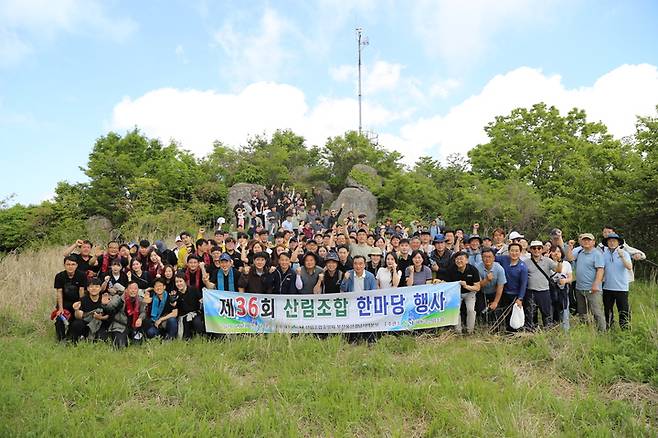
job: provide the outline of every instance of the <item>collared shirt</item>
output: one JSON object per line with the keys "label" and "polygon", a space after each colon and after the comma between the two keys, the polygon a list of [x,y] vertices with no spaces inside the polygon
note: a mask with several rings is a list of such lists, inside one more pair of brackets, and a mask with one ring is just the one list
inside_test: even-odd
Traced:
{"label": "collared shirt", "polygon": [[365,275],[366,277],[365,270],[363,271],[362,276],[358,276],[355,271],[354,276],[353,291],[364,291],[364,289]]}
{"label": "collared shirt", "polygon": [[528,269],[526,263],[520,259],[515,265],[511,265],[511,258],[506,255],[500,256],[496,255],[496,261],[504,268],[507,282],[504,288],[504,293],[512,295],[517,295],[517,299],[523,299],[526,291],[528,279]]}
{"label": "collared shirt", "polygon": [[576,289],[586,291],[591,290],[596,276],[597,269],[604,268],[605,264],[603,252],[594,247],[589,251],[585,251],[582,247],[578,247],[573,250],[573,255],[575,260],[576,282]]}
{"label": "collared shirt", "polygon": [[494,295],[498,286],[502,284],[502,285],[506,285],[507,281],[504,268],[498,263],[494,262],[491,269],[487,270],[482,262],[476,266],[479,272],[480,278],[481,280],[486,278],[488,273],[491,272],[493,275],[493,279],[480,289],[487,295]]}
{"label": "collared shirt", "polygon": [[[532,257],[527,260],[526,263],[528,270],[528,283],[527,288],[531,290],[540,291],[549,290],[550,286],[546,276],[550,276],[550,272],[556,270],[558,263],[550,258],[543,256],[537,261],[538,268],[533,261]],[[542,273],[539,268],[545,272]]]}
{"label": "collared shirt", "polygon": [[605,267],[605,278],[603,284],[603,289],[614,291],[629,291],[629,275],[623,260],[631,264],[631,257],[624,249],[621,257],[616,250],[611,251],[609,248],[605,248],[603,252]]}

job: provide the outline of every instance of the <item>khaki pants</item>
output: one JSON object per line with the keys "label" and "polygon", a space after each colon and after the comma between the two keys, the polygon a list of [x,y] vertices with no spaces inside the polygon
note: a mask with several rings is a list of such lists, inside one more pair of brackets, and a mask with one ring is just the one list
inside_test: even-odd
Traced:
{"label": "khaki pants", "polygon": [[[468,334],[473,333],[475,325],[476,317],[475,307],[476,299],[476,292],[469,292],[467,293],[461,293],[461,300],[465,303],[467,315],[467,330]],[[458,319],[458,323],[455,327],[455,329],[458,333],[462,333],[462,327],[461,314]]]}
{"label": "khaki pants", "polygon": [[588,313],[593,315],[596,321],[598,330],[602,331],[606,331],[606,323],[603,310],[602,296],[602,292],[600,291],[593,293],[589,290],[576,290],[577,310],[580,317],[584,320],[588,320]]}

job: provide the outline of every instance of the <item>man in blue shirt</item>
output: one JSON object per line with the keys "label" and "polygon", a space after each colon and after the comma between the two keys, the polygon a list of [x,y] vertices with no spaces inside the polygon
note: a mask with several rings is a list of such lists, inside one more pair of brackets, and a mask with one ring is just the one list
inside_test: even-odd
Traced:
{"label": "man in blue shirt", "polygon": [[567,249],[567,260],[571,261],[575,260],[576,280],[576,289],[577,311],[581,318],[586,318],[588,311],[593,315],[597,323],[597,328],[601,331],[606,330],[606,323],[603,311],[601,294],[604,271],[604,263],[603,252],[595,247],[596,243],[594,237],[591,233],[584,233],[579,236],[580,246],[574,249],[574,240],[569,241]]}
{"label": "man in blue shirt", "polygon": [[[505,276],[507,281],[503,289],[503,293],[499,302],[493,301],[489,307],[493,309],[499,307],[505,311],[512,305],[523,306],[523,301],[526,291],[528,279],[528,268],[524,261],[520,259],[522,249],[520,243],[510,243],[507,248],[507,255],[496,256],[495,259],[503,268],[505,272]],[[507,331],[516,331],[510,327],[509,323],[512,311],[507,311],[506,321]]]}
{"label": "man in blue shirt", "polygon": [[487,306],[493,310],[497,307],[503,293],[504,286],[507,282],[504,269],[499,263],[495,262],[495,258],[494,251],[490,248],[486,248],[481,251],[482,262],[476,266],[480,275],[480,284],[482,293],[477,295],[476,304],[476,311],[479,315]]}
{"label": "man in blue shirt", "polygon": [[625,242],[620,236],[615,233],[610,233],[603,240],[604,247],[603,252],[605,266],[604,271],[605,275],[603,285],[603,301],[604,311],[607,327],[610,328],[614,321],[614,305],[616,304],[619,315],[620,328],[624,329],[628,328],[629,314],[628,294],[629,286],[629,273],[632,269],[631,255],[621,247]]}

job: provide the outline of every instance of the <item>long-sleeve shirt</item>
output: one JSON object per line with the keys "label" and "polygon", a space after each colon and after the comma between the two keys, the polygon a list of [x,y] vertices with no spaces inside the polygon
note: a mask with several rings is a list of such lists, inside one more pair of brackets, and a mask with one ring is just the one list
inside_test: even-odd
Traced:
{"label": "long-sleeve shirt", "polygon": [[496,261],[502,266],[505,271],[505,275],[507,282],[504,287],[504,293],[512,295],[517,295],[517,298],[522,300],[524,298],[528,281],[528,269],[526,264],[521,259],[516,264],[512,266],[510,257],[505,255],[506,256],[496,256]]}

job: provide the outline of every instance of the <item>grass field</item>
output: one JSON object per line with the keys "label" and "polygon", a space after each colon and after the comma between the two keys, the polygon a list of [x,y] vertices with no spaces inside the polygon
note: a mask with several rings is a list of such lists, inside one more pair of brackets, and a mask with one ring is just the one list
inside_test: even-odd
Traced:
{"label": "grass field", "polygon": [[[10,257],[0,261],[0,436],[48,435],[145,436],[541,436],[658,436],[658,290],[655,284],[639,283],[632,288],[633,330],[599,334],[590,326],[576,324],[569,334],[555,331],[510,338],[483,334],[461,338],[445,332],[416,335],[385,336],[372,344],[353,344],[336,335],[321,340],[313,336],[234,336],[222,340],[162,343],[158,341],[116,352],[106,344],[57,345],[46,315],[52,302],[52,276],[60,269],[58,249],[22,255],[20,259],[40,262],[33,276],[20,275],[17,259]],[[21,308],[23,316],[7,311],[10,302]]]}

